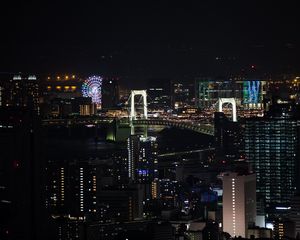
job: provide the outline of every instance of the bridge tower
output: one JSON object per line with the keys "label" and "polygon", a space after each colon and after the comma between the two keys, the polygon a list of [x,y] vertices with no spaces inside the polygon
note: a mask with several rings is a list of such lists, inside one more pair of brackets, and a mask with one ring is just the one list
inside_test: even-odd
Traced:
{"label": "bridge tower", "polygon": [[[141,96],[143,101],[143,119],[148,119],[148,115],[147,100],[147,94],[146,90],[131,90],[130,101],[130,107],[129,112],[130,110],[129,120],[131,128],[131,134],[135,134],[135,130],[132,121],[137,119],[136,111],[135,106],[135,96]],[[144,136],[146,137],[147,135],[147,129],[146,125],[143,129]]]}
{"label": "bridge tower", "polygon": [[136,120],[135,102],[135,96],[141,96],[143,99],[143,113],[144,119],[148,119],[147,101],[147,95],[146,90],[131,90],[131,94],[130,97],[131,101],[130,108],[130,121],[135,120]]}
{"label": "bridge tower", "polygon": [[230,103],[232,107],[232,120],[233,122],[237,122],[237,117],[236,102],[235,98],[219,98],[218,103],[218,112],[223,112],[223,104],[228,103]]}

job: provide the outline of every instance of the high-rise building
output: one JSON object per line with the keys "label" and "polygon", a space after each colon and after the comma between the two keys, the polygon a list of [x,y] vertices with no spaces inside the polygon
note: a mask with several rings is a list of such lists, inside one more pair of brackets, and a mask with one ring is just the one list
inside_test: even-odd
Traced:
{"label": "high-rise building", "polygon": [[178,187],[177,181],[172,181],[169,179],[160,179],[158,183],[159,185],[159,189],[158,194],[159,192],[159,198],[162,204],[162,207],[165,209],[170,209],[175,207],[178,195],[177,194],[177,185]]}
{"label": "high-rise building", "polygon": [[103,78],[102,85],[102,109],[107,109],[118,106],[117,105],[119,100],[119,93],[118,78]]}
{"label": "high-rise building", "polygon": [[215,112],[214,115],[215,145],[217,162],[218,160],[224,163],[228,161],[232,161],[244,158],[244,146],[243,129],[238,122],[234,122],[229,120],[223,112]]}
{"label": "high-rise building", "polygon": [[35,111],[38,115],[40,112],[40,103],[39,84],[36,75],[27,75],[19,74],[14,76],[10,79],[8,84],[6,84],[6,88],[3,88],[3,102],[6,103],[2,105],[10,106],[19,107],[25,107]]}
{"label": "high-rise building", "polygon": [[195,93],[194,84],[192,83],[181,83],[177,82],[172,84],[172,107],[176,109],[184,108],[194,106],[195,104]]}
{"label": "high-rise building", "polygon": [[96,172],[97,170],[96,166],[85,162],[75,163],[74,161],[66,164],[52,163],[48,164],[47,171],[48,174],[46,188],[46,206],[53,217],[68,216],[71,218],[79,220],[88,219],[86,220],[92,219],[93,220],[97,219],[97,176]]}
{"label": "high-rise building", "polygon": [[294,227],[294,223],[291,221],[287,219],[283,219],[279,218],[274,221],[273,236],[275,240],[288,239],[293,239],[294,237],[295,228]]}
{"label": "high-rise building", "polygon": [[266,204],[266,209],[267,213],[277,208],[288,207],[293,196],[296,190],[297,182],[297,177],[300,171],[297,169],[299,158],[299,140],[298,127],[299,123],[295,115],[296,111],[290,104],[275,104],[270,110],[264,118],[259,118],[247,119],[245,126],[245,158],[251,165],[253,170],[257,175],[257,190],[258,196],[262,197]]}
{"label": "high-rise building", "polygon": [[246,109],[263,109],[263,102],[266,95],[266,88],[267,86],[266,81],[257,79],[245,79],[241,77],[236,77],[234,78],[230,77],[227,79],[221,79],[201,78],[195,80],[196,106],[202,108],[212,108],[219,98],[235,98],[237,102],[237,105],[242,107]]}
{"label": "high-rise building", "polygon": [[129,177],[133,182],[140,183],[151,183],[157,179],[158,172],[157,167],[157,142],[155,137],[144,137],[137,135],[131,135],[128,140],[128,171]]}
{"label": "high-rise building", "polygon": [[121,149],[117,151],[116,151],[112,154],[113,162],[114,176],[116,184],[120,186],[127,184],[128,184],[129,179],[128,172],[128,154],[126,150],[127,149]]}
{"label": "high-rise building", "polygon": [[144,188],[144,199],[154,199],[158,197],[158,186],[157,182],[158,178],[158,171],[157,167],[158,163],[157,156],[157,141],[155,137],[144,137],[137,135],[131,135],[128,139],[128,173],[129,181],[133,183],[141,184]]}
{"label": "high-rise building", "polygon": [[120,222],[127,221],[132,221],[137,218],[142,218],[143,211],[143,207],[142,203],[143,199],[143,189],[141,189],[141,185],[136,185],[135,187],[129,188],[125,188],[119,189],[109,188],[101,190],[98,195],[100,207],[99,206],[99,211],[103,211],[104,213],[101,212],[98,214],[102,215],[100,221],[122,221]]}
{"label": "high-rise building", "polygon": [[300,195],[298,194],[293,197],[291,203],[291,207],[290,220],[294,222],[295,230],[294,237],[300,237]]}
{"label": "high-rise building", "polygon": [[1,148],[0,163],[0,239],[38,239],[43,238],[40,234],[42,219],[42,195],[41,186],[43,183],[42,171],[43,167],[43,163],[39,123],[34,119],[32,111],[24,108],[12,107],[4,107],[0,109],[0,144]]}
{"label": "high-rise building", "polygon": [[256,183],[255,174],[241,175],[237,173],[231,172],[223,175],[223,231],[229,233],[232,237],[237,236],[246,237],[247,233],[248,227],[255,225],[256,215]]}
{"label": "high-rise building", "polygon": [[83,99],[81,86],[83,80],[79,77],[75,75],[60,75],[56,76],[48,76],[41,86],[41,91],[43,96],[42,113],[44,117],[52,116],[57,117],[64,117],[73,114],[78,114],[87,115],[87,113],[93,113],[93,107],[90,98]]}
{"label": "high-rise building", "polygon": [[166,109],[170,108],[171,100],[170,92],[171,86],[171,81],[168,79],[149,79],[148,82],[147,92],[148,98],[148,107],[151,109]]}

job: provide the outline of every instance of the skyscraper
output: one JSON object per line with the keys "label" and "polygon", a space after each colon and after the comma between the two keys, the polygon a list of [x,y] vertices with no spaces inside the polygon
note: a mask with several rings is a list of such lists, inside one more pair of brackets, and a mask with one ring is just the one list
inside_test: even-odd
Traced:
{"label": "skyscraper", "polygon": [[298,127],[299,123],[295,115],[295,110],[291,105],[285,104],[275,104],[270,110],[264,118],[255,118],[247,120],[245,126],[245,155],[246,159],[251,165],[257,176],[257,192],[265,201],[267,209],[269,212],[277,207],[288,207],[292,197],[296,191],[297,171],[298,171],[297,166],[299,159],[299,142]]}
{"label": "skyscraper", "polygon": [[223,162],[228,161],[232,161],[240,159],[244,157],[243,155],[244,146],[243,129],[238,122],[234,122],[229,120],[223,112],[214,112],[214,120],[215,140],[216,156],[217,160]]}
{"label": "skyscraper", "polygon": [[105,109],[116,107],[117,104],[119,99],[119,92],[118,79],[116,78],[104,78],[102,84],[102,108]]}
{"label": "skyscraper", "polygon": [[240,175],[237,173],[229,173],[223,175],[223,231],[229,233],[232,237],[237,236],[246,237],[248,227],[255,225],[256,215],[256,187],[255,174],[244,175]]}
{"label": "skyscraper", "polygon": [[143,185],[144,189],[144,199],[157,198],[157,190],[158,186],[157,185],[158,176],[157,163],[158,165],[157,158],[157,142],[155,137],[144,137],[137,135],[131,135],[128,139],[128,174],[129,180],[133,183],[139,184]]}
{"label": "skyscraper", "polygon": [[66,164],[54,163],[48,164],[48,180],[46,186],[46,190],[47,194],[46,199],[46,205],[49,210],[49,213],[53,216],[69,216],[78,220],[89,219],[89,218],[96,219],[97,211],[97,173],[96,175],[97,168],[96,166],[87,162],[71,162]]}
{"label": "skyscraper", "polygon": [[293,197],[291,203],[291,210],[290,219],[294,222],[295,226],[295,232],[294,237],[300,237],[300,195],[298,194]]}
{"label": "skyscraper", "polygon": [[148,101],[149,105],[147,106],[151,109],[166,109],[170,108],[171,100],[171,95],[170,97],[171,89],[171,80],[169,79],[149,79],[147,83],[147,87]]}
{"label": "skyscraper", "polygon": [[9,91],[10,92],[6,95],[8,99],[5,99],[6,105],[8,106],[23,107],[27,107],[34,111],[38,114],[40,113],[39,90],[39,86],[37,78],[35,75],[29,75],[27,76],[20,74],[12,76],[14,77],[9,82],[10,87],[7,87],[5,91]]}
{"label": "skyscraper", "polygon": [[42,200],[41,191],[42,178],[43,160],[41,156],[41,141],[38,123],[32,116],[32,112],[24,108],[5,107],[0,109],[0,144],[1,148],[0,165],[0,239],[40,239],[39,233],[41,220],[42,211],[41,204]]}
{"label": "skyscraper", "polygon": [[128,140],[128,164],[129,178],[133,181],[137,183],[150,183],[156,179],[158,174],[157,165],[157,142],[155,137],[143,137],[136,135],[131,135]]}

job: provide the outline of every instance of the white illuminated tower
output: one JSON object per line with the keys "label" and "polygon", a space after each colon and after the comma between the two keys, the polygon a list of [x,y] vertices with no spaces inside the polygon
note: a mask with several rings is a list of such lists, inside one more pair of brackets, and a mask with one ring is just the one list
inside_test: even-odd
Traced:
{"label": "white illuminated tower", "polygon": [[256,174],[240,175],[236,173],[227,173],[223,175],[223,231],[229,233],[232,237],[236,236],[240,236],[244,238],[247,236],[247,231],[249,226],[253,226],[255,222],[256,218]]}
{"label": "white illuminated tower", "polygon": [[135,101],[135,96],[141,96],[143,99],[143,115],[144,119],[148,119],[147,101],[147,94],[146,90],[132,90],[131,93],[130,97],[131,101],[130,108],[130,120],[136,119]]}
{"label": "white illuminated tower", "polygon": [[223,112],[223,104],[228,103],[230,103],[232,107],[232,120],[233,122],[237,122],[237,117],[236,102],[235,98],[219,98],[218,103],[218,112]]}

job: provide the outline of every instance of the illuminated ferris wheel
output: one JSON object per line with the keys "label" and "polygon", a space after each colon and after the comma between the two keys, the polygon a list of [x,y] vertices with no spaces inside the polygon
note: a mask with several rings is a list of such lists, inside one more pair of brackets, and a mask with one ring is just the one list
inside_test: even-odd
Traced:
{"label": "illuminated ferris wheel", "polygon": [[92,98],[92,102],[96,104],[101,104],[102,102],[102,78],[98,76],[92,76],[85,80],[82,86],[82,91],[83,97],[90,97]]}

